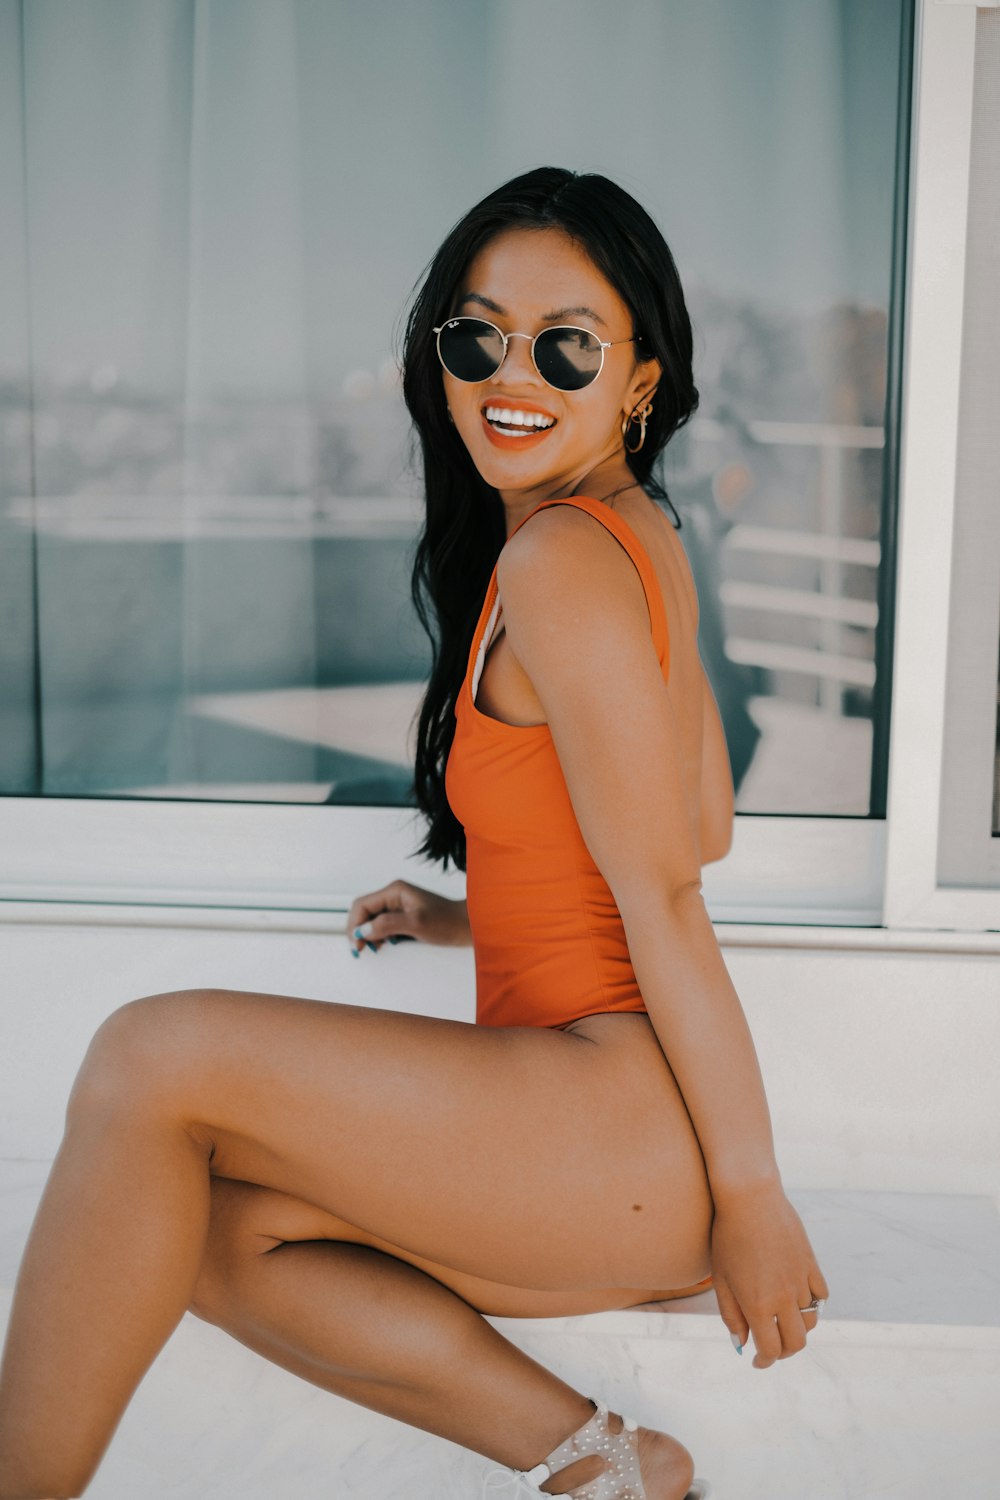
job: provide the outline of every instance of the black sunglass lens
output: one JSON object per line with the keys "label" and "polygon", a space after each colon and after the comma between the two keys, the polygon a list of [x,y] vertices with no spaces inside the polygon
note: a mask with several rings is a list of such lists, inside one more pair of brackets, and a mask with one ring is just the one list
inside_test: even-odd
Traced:
{"label": "black sunglass lens", "polygon": [[582,389],[595,378],[601,368],[602,352],[600,341],[592,334],[583,329],[553,328],[541,333],[535,343],[534,350],[536,365],[543,378],[556,388],[564,390]]}
{"label": "black sunglass lens", "polygon": [[484,320],[463,318],[449,321],[443,325],[439,339],[440,356],[447,370],[457,379],[468,382],[476,382],[491,378],[502,362],[504,350],[503,340],[496,328]]}

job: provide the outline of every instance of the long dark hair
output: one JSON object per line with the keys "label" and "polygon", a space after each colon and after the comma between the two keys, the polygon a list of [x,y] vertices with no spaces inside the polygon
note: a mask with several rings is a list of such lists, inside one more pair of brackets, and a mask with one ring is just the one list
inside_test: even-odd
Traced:
{"label": "long dark hair", "polygon": [[450,314],[454,297],[470,261],[494,235],[511,228],[560,228],[581,246],[630,308],[640,359],[659,358],[663,371],[640,451],[625,455],[629,468],[647,494],[670,505],[668,494],[651,470],[671,437],[691,416],[699,403],[692,372],[692,331],[677,270],[669,248],[651,217],[627,192],[603,175],[543,166],[510,180],[486,196],[453,227],[423,275],[406,323],[402,356],[404,397],[420,441],[427,510],[415,553],[411,584],[414,607],[432,645],[432,669],[418,719],[413,793],[430,826],[418,853],[466,869],[465,833],[445,798],[445,768],[455,729],[454,709],[490,575],[506,539],[505,509],[497,491],[482,480],[448,415],[433,328]]}

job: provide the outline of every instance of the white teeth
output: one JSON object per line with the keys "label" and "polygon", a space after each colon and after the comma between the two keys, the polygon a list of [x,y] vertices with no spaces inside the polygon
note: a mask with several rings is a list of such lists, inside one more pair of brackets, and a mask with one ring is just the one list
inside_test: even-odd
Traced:
{"label": "white teeth", "polygon": [[554,420],[540,413],[490,406],[485,409],[485,415],[488,421],[502,424],[506,426],[530,426],[543,429],[554,425]]}

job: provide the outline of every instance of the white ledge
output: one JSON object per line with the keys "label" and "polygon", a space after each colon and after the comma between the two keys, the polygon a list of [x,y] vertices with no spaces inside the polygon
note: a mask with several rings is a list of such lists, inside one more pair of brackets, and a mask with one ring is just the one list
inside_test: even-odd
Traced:
{"label": "white ledge", "polygon": [[[0,900],[0,925],[137,927],[344,934],[346,910],[342,907],[323,909],[83,902]],[[945,929],[914,929],[871,926],[731,922],[715,920],[713,925],[721,947],[853,951],[1000,954],[1000,930],[968,931]]]}

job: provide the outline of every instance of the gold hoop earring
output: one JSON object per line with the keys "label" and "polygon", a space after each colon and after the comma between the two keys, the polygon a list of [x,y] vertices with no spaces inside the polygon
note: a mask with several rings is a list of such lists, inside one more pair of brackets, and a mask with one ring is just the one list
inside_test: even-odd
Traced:
{"label": "gold hoop earring", "polygon": [[[629,453],[636,453],[643,447],[646,435],[646,424],[653,402],[649,402],[638,414],[634,411],[622,422],[622,433],[625,450]],[[640,434],[638,443],[631,447],[628,442],[628,430],[636,420],[640,426]]]}

